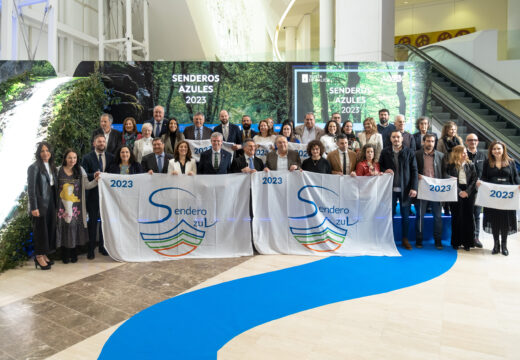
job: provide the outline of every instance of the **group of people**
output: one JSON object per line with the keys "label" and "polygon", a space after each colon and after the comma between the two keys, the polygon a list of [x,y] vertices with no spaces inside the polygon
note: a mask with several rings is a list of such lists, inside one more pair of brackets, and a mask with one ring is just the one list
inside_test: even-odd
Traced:
{"label": "group of people", "polygon": [[[229,114],[225,109],[219,112],[220,124],[212,130],[204,125],[204,113],[195,113],[192,124],[181,133],[176,118],[165,119],[163,106],[155,106],[152,118],[143,124],[141,133],[138,133],[135,119],[129,117],[123,120],[123,133],[112,128],[113,120],[111,114],[101,114],[100,127],[93,132],[92,142],[93,150],[84,156],[80,166],[76,151],[67,149],[60,167],[56,167],[50,145],[44,141],[39,144],[35,154],[36,160],[28,169],[28,191],[35,249],[35,266],[43,270],[51,268],[53,262],[47,255],[62,246],[62,262],[77,262],[76,247],[88,244],[87,259],[95,259],[95,244],[99,241],[99,253],[106,255],[99,219],[99,198],[96,186],[101,173],[105,172],[118,174],[165,173],[176,175],[247,173],[276,170],[307,171],[348,176],[375,176],[385,173],[393,173],[392,211],[395,216],[398,202],[402,219],[402,246],[412,250],[408,237],[409,218],[412,201],[417,211],[416,232],[416,248],[422,248],[424,215],[429,208],[433,214],[435,247],[442,249],[441,203],[417,200],[418,181],[423,176],[435,178],[457,177],[458,202],[449,203],[452,219],[452,234],[451,245],[456,248],[482,247],[479,237],[481,207],[475,206],[475,197],[480,181],[502,184],[520,184],[514,161],[507,154],[507,147],[498,140],[490,144],[487,157],[477,150],[478,140],[476,134],[469,134],[464,145],[453,122],[445,123],[440,139],[431,130],[431,123],[427,117],[421,117],[416,121],[417,133],[411,134],[405,130],[405,116],[397,115],[393,124],[389,122],[390,114],[386,108],[379,111],[379,125],[370,117],[363,121],[364,131],[356,135],[351,121],[341,124],[341,114],[334,113],[323,129],[315,125],[314,113],[306,113],[303,125],[295,127],[292,121],[283,122],[279,135],[274,133],[274,121],[269,118],[259,122],[257,134],[252,128],[251,116],[242,116],[242,128],[229,122]],[[494,240],[493,254],[500,252],[508,256],[507,236],[517,231],[516,212],[485,208],[483,229],[493,234]],[[212,148],[201,153],[199,162],[195,161],[187,140],[209,140]],[[289,142],[305,144],[309,157],[302,162],[298,152],[289,149]],[[265,156],[265,162],[256,155],[258,144],[271,143],[275,147]],[[224,141],[232,144],[233,154],[221,148]]]}

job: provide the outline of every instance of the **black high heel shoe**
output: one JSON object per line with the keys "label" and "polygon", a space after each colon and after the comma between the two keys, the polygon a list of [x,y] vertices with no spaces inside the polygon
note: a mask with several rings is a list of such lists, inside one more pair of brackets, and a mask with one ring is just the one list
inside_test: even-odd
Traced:
{"label": "black high heel shoe", "polygon": [[34,259],[35,267],[37,270],[38,266],[39,266],[41,270],[50,270],[52,265],[48,264],[44,266],[41,265],[38,261],[36,257]]}

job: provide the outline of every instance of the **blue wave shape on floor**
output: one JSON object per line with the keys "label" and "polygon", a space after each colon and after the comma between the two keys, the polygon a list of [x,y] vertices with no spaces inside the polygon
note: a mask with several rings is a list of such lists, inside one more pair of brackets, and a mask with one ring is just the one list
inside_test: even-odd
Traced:
{"label": "blue wave shape on floor", "polygon": [[143,359],[216,359],[218,350],[236,336],[261,324],[303,311],[333,303],[387,292],[415,285],[432,279],[449,270],[456,260],[458,254],[449,247],[441,251],[426,245],[422,250],[402,251],[402,257],[331,257],[303,265],[226,282],[174,297],[143,310],[121,325],[112,335],[102,349],[100,359],[138,358]]}

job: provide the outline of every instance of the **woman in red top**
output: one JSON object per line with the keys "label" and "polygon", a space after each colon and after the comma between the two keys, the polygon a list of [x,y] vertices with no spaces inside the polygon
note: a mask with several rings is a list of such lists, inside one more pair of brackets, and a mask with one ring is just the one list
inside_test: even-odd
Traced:
{"label": "woman in red top", "polygon": [[375,158],[375,148],[373,144],[367,144],[363,146],[361,151],[360,160],[357,164],[356,169],[356,176],[368,176],[381,175],[379,163],[375,161],[374,156]]}

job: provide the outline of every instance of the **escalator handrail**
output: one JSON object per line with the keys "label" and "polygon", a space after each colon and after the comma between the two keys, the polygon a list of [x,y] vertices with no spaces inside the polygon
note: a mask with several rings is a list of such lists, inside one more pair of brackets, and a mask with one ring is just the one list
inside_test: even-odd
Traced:
{"label": "escalator handrail", "polygon": [[405,44],[398,44],[394,47],[403,47],[413,52],[413,53],[431,64],[436,70],[440,72],[456,84],[467,91],[481,102],[511,123],[520,129],[520,118],[516,115],[498,103],[466,81],[422,51],[412,46]]}
{"label": "escalator handrail", "polygon": [[418,49],[427,54],[427,50],[433,48],[439,48],[456,57],[463,62],[469,66],[477,70],[481,73],[495,82],[499,84],[516,95],[520,97],[520,92],[496,78],[490,74],[479,67],[475,65],[456,53],[451,50],[440,45],[431,45],[423,49]]}

